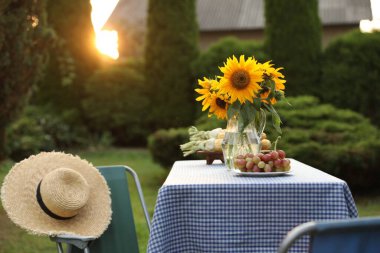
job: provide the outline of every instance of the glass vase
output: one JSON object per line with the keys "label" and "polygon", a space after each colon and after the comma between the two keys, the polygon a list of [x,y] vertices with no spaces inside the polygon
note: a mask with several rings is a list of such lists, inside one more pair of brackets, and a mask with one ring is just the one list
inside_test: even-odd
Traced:
{"label": "glass vase", "polygon": [[239,131],[238,126],[239,118],[239,114],[236,114],[227,121],[227,125],[224,140],[223,138],[222,146],[223,154],[225,163],[228,169],[237,169],[243,165],[241,160],[239,165],[236,163],[237,159],[244,159],[248,156],[254,155],[260,152],[261,148],[261,143],[260,138],[263,131],[265,127],[266,119],[266,115],[264,110],[260,110],[257,114],[254,121],[249,123],[243,130]]}

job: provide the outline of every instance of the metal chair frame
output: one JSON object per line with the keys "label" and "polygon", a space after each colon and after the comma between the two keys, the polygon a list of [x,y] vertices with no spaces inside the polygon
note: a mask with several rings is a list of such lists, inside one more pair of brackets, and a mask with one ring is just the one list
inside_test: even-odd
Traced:
{"label": "metal chair frame", "polygon": [[380,229],[380,217],[369,217],[367,218],[360,218],[345,220],[336,220],[320,222],[308,222],[300,225],[296,227],[290,231],[282,242],[279,248],[278,253],[285,253],[289,250],[293,243],[305,235],[309,235],[311,236],[310,240],[312,244],[313,235],[327,231],[333,231],[338,233],[344,231],[362,229],[369,228]]}
{"label": "metal chair frame", "polygon": [[[71,253],[71,248],[73,245],[84,251],[84,253],[90,253],[89,245],[90,245],[92,241],[96,239],[92,237],[87,237],[75,236],[64,234],[65,235],[51,236],[50,239],[55,242],[56,242],[58,253],[64,253],[62,243],[66,243],[68,246],[67,253]],[[124,167],[126,172],[128,172],[132,177],[135,183],[138,193],[140,201],[142,207],[149,232],[151,231],[151,223],[150,218],[145,202],[142,189],[137,173],[133,169],[128,166],[122,165],[116,165],[112,166],[97,166],[103,168],[109,168],[117,166],[118,167]]]}

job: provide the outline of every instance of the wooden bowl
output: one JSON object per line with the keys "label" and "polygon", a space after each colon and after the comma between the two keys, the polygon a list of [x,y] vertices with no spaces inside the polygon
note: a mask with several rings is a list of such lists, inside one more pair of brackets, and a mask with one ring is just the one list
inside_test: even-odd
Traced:
{"label": "wooden bowl", "polygon": [[224,157],[222,152],[216,152],[210,151],[200,150],[195,153],[202,155],[203,156],[205,156],[207,165],[211,165],[212,164],[214,160],[221,160],[224,164]]}

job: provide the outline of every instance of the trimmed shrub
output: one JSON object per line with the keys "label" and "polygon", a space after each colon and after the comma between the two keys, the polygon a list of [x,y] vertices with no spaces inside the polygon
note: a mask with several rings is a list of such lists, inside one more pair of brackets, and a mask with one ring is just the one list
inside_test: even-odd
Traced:
{"label": "trimmed shrub", "polygon": [[[196,159],[200,159],[202,158],[194,154],[187,157],[184,157],[179,145],[189,142],[188,128],[173,128],[168,130],[164,129],[161,129],[150,135],[148,139],[148,147],[152,156],[156,162],[165,167],[169,169],[174,162],[178,160]],[[226,124],[226,121],[217,119],[216,117],[209,118],[207,114],[203,114],[196,122],[195,124],[198,130],[211,130],[217,128],[225,128]]]}
{"label": "trimmed shrub", "polygon": [[[279,142],[277,148],[285,150],[288,156],[327,172],[345,180],[349,183],[350,187],[357,189],[364,189],[376,187],[380,178],[380,149],[379,132],[377,128],[370,124],[369,120],[357,113],[349,110],[338,109],[329,104],[321,104],[317,98],[308,96],[297,97],[289,98],[291,106],[281,101],[277,107],[283,121],[283,133],[282,138]],[[273,129],[267,128],[266,132],[270,132],[270,139],[274,140],[276,134]]]}
{"label": "trimmed shrub", "polygon": [[286,91],[290,95],[311,94],[315,94],[320,78],[321,72],[320,68],[321,54],[321,25],[318,12],[318,0],[310,0],[306,1],[302,0],[282,1],[284,0],[265,0],[266,40],[266,48],[271,58],[276,65],[284,67],[284,74],[287,80],[287,87]]}
{"label": "trimmed shrub", "polygon": [[147,34],[145,53],[146,71],[147,85],[150,91],[149,95],[151,111],[149,115],[151,119],[154,129],[185,126],[193,123],[195,108],[193,101],[194,97],[194,85],[195,80],[192,79],[191,65],[198,55],[197,41],[198,37],[198,29],[196,21],[195,4],[195,0],[174,0],[158,1],[150,0],[148,9]]}
{"label": "trimmed shrub", "polygon": [[[377,187],[380,179],[380,134],[377,128],[370,124],[369,120],[357,113],[349,110],[338,109],[329,104],[321,104],[316,97],[307,96],[289,97],[292,107],[284,102],[279,102],[277,107],[283,121],[283,134],[276,148],[285,150],[288,156],[343,179],[347,181],[350,187],[356,190],[364,190]],[[162,165],[169,167],[175,160],[184,160],[179,145],[190,141],[186,127],[181,129],[160,130],[149,137],[149,149],[154,159]],[[197,127],[204,130],[210,130],[217,127],[224,127],[226,122],[200,117]],[[269,117],[266,132],[272,141],[276,139],[277,133],[271,126],[271,122]]]}
{"label": "trimmed shrub", "polygon": [[183,155],[180,149],[180,145],[189,141],[188,128],[175,128],[177,129],[172,128],[167,130],[161,129],[149,136],[148,141],[148,147],[154,161],[158,163],[164,167],[170,169],[173,163],[178,160],[184,160],[186,159]]}
{"label": "trimmed shrub", "polygon": [[59,115],[51,112],[48,108],[43,108],[35,106],[27,106],[20,117],[9,126],[6,131],[7,137],[7,150],[10,158],[16,161],[18,161],[28,157],[41,151],[50,151],[54,149],[64,149],[76,147],[88,146],[90,137],[84,125],[72,124],[72,122],[79,122],[78,116],[75,111],[66,111]]}
{"label": "trimmed shrub", "polygon": [[267,56],[263,49],[263,44],[259,42],[252,40],[240,40],[235,37],[227,37],[220,40],[209,47],[206,51],[202,52],[198,58],[193,65],[194,72],[197,79],[204,77],[209,77],[213,78],[217,75],[220,75],[220,71],[217,66],[223,66],[223,65],[227,58],[233,55],[237,57],[240,55],[250,56],[254,56],[258,61],[263,62],[268,60]]}
{"label": "trimmed shrub", "polygon": [[151,111],[148,106],[149,98],[143,76],[138,69],[140,64],[137,62],[131,62],[126,64],[111,66],[97,71],[89,80],[85,85],[86,93],[86,97],[83,102],[83,107],[87,121],[92,132],[100,135],[105,132],[111,132],[116,145],[123,145],[142,146],[146,144],[146,137],[150,132],[147,117]]}
{"label": "trimmed shrub", "polygon": [[352,109],[363,114],[371,119],[373,123],[380,126],[380,113],[376,113],[376,109],[380,103],[380,32],[374,33],[364,33],[356,30],[342,36],[328,45],[324,53],[323,72],[322,81],[319,90],[319,96],[323,101],[331,103],[339,107]]}

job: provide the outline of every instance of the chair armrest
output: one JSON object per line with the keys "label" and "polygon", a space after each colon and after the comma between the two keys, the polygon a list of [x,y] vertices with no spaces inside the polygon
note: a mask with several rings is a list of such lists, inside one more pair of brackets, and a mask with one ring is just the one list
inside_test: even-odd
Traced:
{"label": "chair armrest", "polygon": [[300,225],[291,230],[284,239],[281,244],[279,248],[278,253],[286,253],[295,241],[297,240],[304,235],[310,234],[311,233],[316,230],[316,222],[309,222]]}

